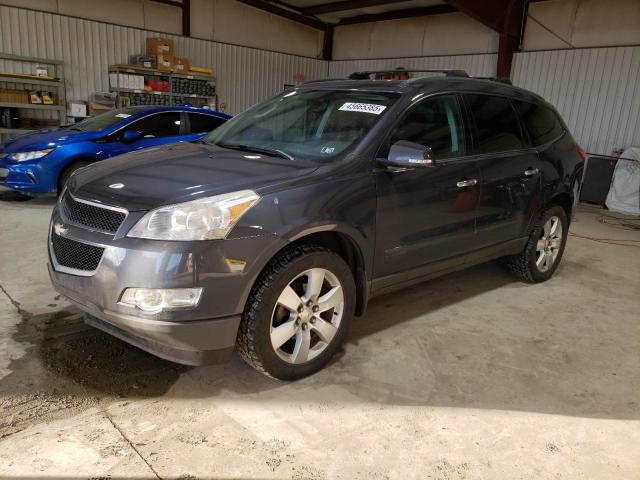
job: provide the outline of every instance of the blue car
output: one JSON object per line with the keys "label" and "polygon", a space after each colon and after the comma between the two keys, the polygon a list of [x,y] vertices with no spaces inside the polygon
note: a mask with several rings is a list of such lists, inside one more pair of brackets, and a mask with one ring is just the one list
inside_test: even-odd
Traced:
{"label": "blue car", "polygon": [[231,118],[224,113],[185,106],[136,106],[108,111],[70,126],[41,130],[11,139],[0,145],[0,185],[33,196],[60,192],[74,171],[96,161],[102,160],[136,150],[176,142],[187,142],[197,140]]}

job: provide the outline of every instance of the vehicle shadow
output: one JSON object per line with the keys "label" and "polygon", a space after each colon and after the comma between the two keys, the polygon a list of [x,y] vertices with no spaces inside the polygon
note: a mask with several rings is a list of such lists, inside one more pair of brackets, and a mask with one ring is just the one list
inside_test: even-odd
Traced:
{"label": "vehicle shadow", "polygon": [[[365,316],[355,319],[345,346],[326,369],[302,381],[286,383],[270,379],[248,367],[236,356],[229,364],[194,368],[181,366],[160,359],[83,324],[80,313],[73,310],[23,318],[15,340],[34,342],[28,355],[11,363],[12,374],[0,380],[0,390],[4,396],[33,394],[40,388],[71,396],[100,399],[125,398],[222,398],[240,403],[244,401],[287,402],[313,402],[330,401],[516,410],[601,418],[640,419],[637,394],[640,383],[640,359],[636,350],[612,341],[626,331],[611,318],[608,325],[616,334],[609,338],[582,322],[576,311],[548,313],[543,300],[554,287],[551,282],[533,287],[517,282],[495,264],[486,264],[374,299]],[[29,363],[35,360],[45,368],[46,376],[41,383],[24,381]],[[627,326],[630,345],[637,340],[637,328]],[[562,268],[554,282],[561,282]],[[571,261],[563,268],[573,269]]]}

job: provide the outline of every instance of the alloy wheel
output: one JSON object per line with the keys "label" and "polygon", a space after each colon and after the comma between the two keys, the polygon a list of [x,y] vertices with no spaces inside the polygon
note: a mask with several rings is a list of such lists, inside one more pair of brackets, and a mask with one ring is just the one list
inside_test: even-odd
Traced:
{"label": "alloy wheel", "polygon": [[328,270],[321,268],[313,268],[303,272],[294,278],[281,293],[273,310],[270,335],[272,347],[278,356],[287,363],[296,364],[306,363],[321,354],[328,346],[337,334],[344,311],[344,295],[342,286],[336,276]]}
{"label": "alloy wheel", "polygon": [[556,216],[552,216],[545,223],[536,246],[536,267],[541,272],[545,272],[552,268],[556,261],[562,245],[563,235],[563,227],[560,218]]}

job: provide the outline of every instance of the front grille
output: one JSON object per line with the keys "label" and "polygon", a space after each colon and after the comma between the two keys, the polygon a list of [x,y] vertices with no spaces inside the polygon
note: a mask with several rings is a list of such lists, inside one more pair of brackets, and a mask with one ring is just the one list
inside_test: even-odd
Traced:
{"label": "front grille", "polygon": [[102,207],[76,200],[67,191],[61,201],[61,213],[68,222],[87,227],[94,230],[98,230],[109,233],[115,234],[126,217],[126,213],[108,208]]}
{"label": "front grille", "polygon": [[52,228],[51,235],[51,241],[53,253],[58,265],[73,269],[87,271],[92,271],[96,270],[103,254],[104,248],[86,244],[57,235]]}

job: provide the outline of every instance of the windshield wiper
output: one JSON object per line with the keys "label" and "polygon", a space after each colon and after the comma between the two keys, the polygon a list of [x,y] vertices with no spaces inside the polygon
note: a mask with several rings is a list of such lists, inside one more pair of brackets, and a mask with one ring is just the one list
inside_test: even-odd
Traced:
{"label": "windshield wiper", "polygon": [[248,152],[259,153],[271,156],[274,156],[282,158],[293,161],[294,157],[287,153],[281,150],[255,146],[243,145],[234,145],[223,143],[218,143],[217,145],[223,148],[231,149]]}

